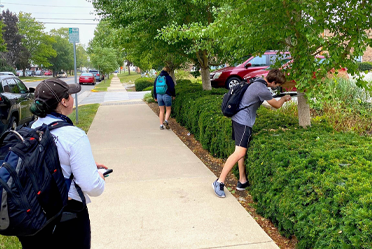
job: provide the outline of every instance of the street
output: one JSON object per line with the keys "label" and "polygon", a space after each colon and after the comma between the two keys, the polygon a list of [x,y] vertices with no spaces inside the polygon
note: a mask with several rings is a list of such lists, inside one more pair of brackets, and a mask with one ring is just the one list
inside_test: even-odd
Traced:
{"label": "street", "polygon": [[[94,89],[94,85],[82,85],[82,89],[78,94],[78,96],[82,94],[86,91],[90,91],[90,90]],[[25,82],[23,81],[28,88],[32,87],[34,88],[42,81],[40,80],[41,81],[29,82]],[[75,79],[74,80],[74,76],[71,76],[67,78],[59,78],[64,81],[68,84],[73,84]],[[98,85],[101,82],[97,82]],[[75,93],[74,96],[75,98]]]}

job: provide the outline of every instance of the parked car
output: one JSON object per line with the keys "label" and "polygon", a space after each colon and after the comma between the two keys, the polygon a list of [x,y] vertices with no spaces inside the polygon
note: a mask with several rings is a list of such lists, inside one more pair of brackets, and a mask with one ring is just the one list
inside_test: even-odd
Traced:
{"label": "parked car", "polygon": [[61,71],[57,73],[57,78],[67,78],[68,77],[66,72]]}
{"label": "parked car", "polygon": [[42,76],[43,75],[43,71],[41,70],[37,70],[36,72],[35,70],[35,75],[38,76]]}
{"label": "parked car", "polygon": [[[244,76],[247,74],[257,70],[261,70],[266,68],[275,62],[278,56],[276,51],[266,51],[263,55],[259,56],[251,57],[242,63],[236,66],[226,67],[215,71],[210,74],[210,78],[212,87],[224,87],[228,89],[234,86],[242,81]],[[288,55],[289,57],[289,52],[283,52],[284,56]]]}
{"label": "parked car", "polygon": [[102,81],[104,78],[102,74],[100,74],[100,72],[98,70],[89,70],[89,73],[93,73],[95,78],[97,79],[95,80],[99,82]]}
{"label": "parked car", "polygon": [[23,71],[21,70],[17,70],[16,72],[16,76],[21,77],[23,76]]}
{"label": "parked car", "polygon": [[[282,96],[286,94],[293,95],[291,96],[297,95],[297,89],[295,86],[295,80],[294,80],[286,82],[282,87],[281,85],[279,93],[274,94],[275,98],[276,97]],[[261,70],[257,70],[249,73],[244,76],[244,81],[249,81],[249,79],[259,77],[266,77],[268,73],[271,68],[267,66],[267,68]],[[280,61],[281,66],[280,69],[282,69],[290,67],[293,62],[293,59],[289,57]],[[348,70],[345,68],[340,68],[338,71],[338,75],[349,78],[346,72]],[[324,56],[316,56],[315,59],[316,59],[316,63],[320,64],[324,62],[325,58]],[[331,74],[335,72],[335,69],[332,69],[329,73]],[[316,75],[316,72],[313,72],[313,76],[315,79]]]}
{"label": "parked car", "polygon": [[96,83],[96,79],[93,73],[82,73],[79,78],[79,84],[84,84],[89,83],[95,85]]}
{"label": "parked car", "polygon": [[8,75],[15,76],[13,72],[0,72],[0,75]]}
{"label": "parked car", "polygon": [[31,70],[26,70],[25,73],[25,75],[31,77],[35,75],[35,71]]}
{"label": "parked car", "polygon": [[16,76],[4,75],[0,75],[0,135],[6,130],[10,128],[14,128],[22,124],[28,123],[34,119],[34,115],[31,113],[30,108],[31,105],[34,101],[34,88],[27,88],[25,84]]}
{"label": "parked car", "polygon": [[52,74],[53,73],[49,70],[47,71],[45,71],[44,74],[46,76],[51,76]]}

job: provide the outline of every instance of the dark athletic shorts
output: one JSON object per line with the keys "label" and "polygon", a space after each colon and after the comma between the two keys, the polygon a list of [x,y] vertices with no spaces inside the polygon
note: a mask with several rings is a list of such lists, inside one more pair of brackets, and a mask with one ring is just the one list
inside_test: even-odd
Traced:
{"label": "dark athletic shorts", "polygon": [[252,128],[248,126],[240,124],[234,121],[232,121],[232,138],[235,142],[235,145],[238,146],[246,148],[248,148],[249,142],[251,141],[252,135]]}

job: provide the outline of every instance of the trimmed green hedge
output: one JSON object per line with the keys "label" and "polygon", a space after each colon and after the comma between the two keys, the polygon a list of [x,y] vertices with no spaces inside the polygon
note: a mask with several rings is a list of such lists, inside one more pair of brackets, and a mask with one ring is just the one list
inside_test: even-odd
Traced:
{"label": "trimmed green hedge", "polygon": [[[359,136],[351,133],[338,133],[324,123],[315,123],[311,128],[303,129],[299,127],[297,118],[261,107],[258,111],[253,137],[246,161],[248,176],[251,183],[250,192],[257,204],[257,212],[268,218],[278,227],[282,234],[289,236],[294,235],[299,239],[298,248],[372,248],[372,138]],[[234,150],[234,143],[231,139],[231,120],[222,115],[220,109],[223,94],[226,90],[220,89],[209,91],[202,91],[201,85],[181,82],[175,87],[177,95],[173,107],[173,114],[177,121],[190,130],[206,149],[214,156],[224,158],[228,157]]]}
{"label": "trimmed green hedge", "polygon": [[142,90],[145,91],[152,91],[153,87],[154,86],[151,86],[147,87],[144,89]]}
{"label": "trimmed green hedge", "polygon": [[153,86],[154,82],[154,79],[152,78],[139,78],[135,80],[135,85],[136,91],[142,91],[146,88],[152,86]]}
{"label": "trimmed green hedge", "polygon": [[372,68],[372,62],[360,62],[362,63],[357,63],[359,64],[358,66],[360,71],[370,71]]}

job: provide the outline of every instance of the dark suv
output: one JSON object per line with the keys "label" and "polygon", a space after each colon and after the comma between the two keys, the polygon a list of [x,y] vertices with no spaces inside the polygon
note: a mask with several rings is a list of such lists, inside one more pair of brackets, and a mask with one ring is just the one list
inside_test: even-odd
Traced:
{"label": "dark suv", "polygon": [[90,70],[89,69],[89,73],[93,73],[94,77],[95,77],[96,81],[100,82],[100,81],[104,80],[104,75],[99,72],[98,70],[92,70],[94,69]]}
{"label": "dark suv", "polygon": [[28,89],[24,83],[16,76],[2,75],[0,77],[0,135],[6,130],[10,128],[14,128],[21,124],[28,123],[34,119],[34,117],[30,110],[30,106],[34,101],[34,94],[35,89],[33,88]]}
{"label": "dark suv", "polygon": [[[226,67],[215,71],[210,74],[210,78],[212,87],[224,87],[228,89],[242,81],[244,76],[256,70],[261,70],[266,68],[275,62],[277,55],[277,51],[266,51],[263,55],[259,56],[251,57],[242,63],[237,66],[233,67]],[[283,53],[289,57],[290,56],[289,52]]]}

